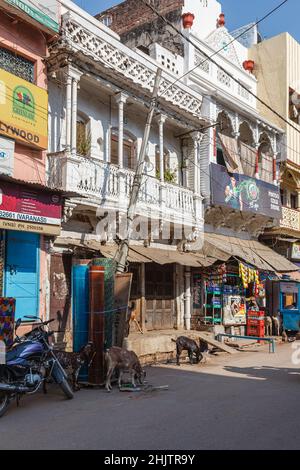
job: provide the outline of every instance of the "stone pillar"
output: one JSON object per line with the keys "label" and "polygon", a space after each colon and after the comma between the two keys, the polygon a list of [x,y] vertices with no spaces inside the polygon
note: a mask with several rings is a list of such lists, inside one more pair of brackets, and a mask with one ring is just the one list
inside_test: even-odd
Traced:
{"label": "stone pillar", "polygon": [[277,159],[278,153],[275,152],[273,156],[273,184],[277,186],[278,185],[278,181],[277,164]]}
{"label": "stone pillar", "polygon": [[72,113],[71,122],[72,129],[71,136],[71,150],[72,156],[75,156],[77,152],[77,124],[78,92],[78,86],[79,80],[77,77],[73,77],[72,80],[72,102],[71,115]]}
{"label": "stone pillar", "polygon": [[160,174],[160,180],[163,184],[164,180],[164,124],[166,120],[166,116],[164,115],[159,115],[159,120],[158,118],[159,126],[159,145],[160,165],[160,170],[159,168]]}
{"label": "stone pillar", "polygon": [[123,151],[124,129],[124,105],[126,102],[128,98],[128,96],[121,92],[117,94],[115,98],[118,105],[118,121],[119,119],[118,126],[118,163],[120,168],[123,168]]}
{"label": "stone pillar", "polygon": [[146,294],[145,285],[146,287],[145,280],[145,263],[141,263],[140,272],[140,285],[141,295],[140,316],[140,322],[142,331],[146,331]]}
{"label": "stone pillar", "polygon": [[185,273],[185,329],[189,331],[190,329],[191,331],[191,268],[187,267]]}
{"label": "stone pillar", "polygon": [[300,209],[300,190],[298,190],[297,195],[297,209]]}
{"label": "stone pillar", "polygon": [[258,142],[256,145],[256,154],[255,171],[255,177],[256,179],[260,179],[259,168],[259,162],[260,154],[259,149],[260,145]]}
{"label": "stone pillar", "polygon": [[204,135],[199,132],[194,132],[191,134],[194,144],[194,150],[193,161],[192,163],[194,167],[194,182],[193,189],[196,194],[200,194],[201,193],[200,186],[200,180],[201,176],[200,171],[200,163],[199,158],[200,144]]}
{"label": "stone pillar", "polygon": [[72,97],[72,78],[68,73],[66,83],[66,151],[70,153],[71,147],[71,117]]}

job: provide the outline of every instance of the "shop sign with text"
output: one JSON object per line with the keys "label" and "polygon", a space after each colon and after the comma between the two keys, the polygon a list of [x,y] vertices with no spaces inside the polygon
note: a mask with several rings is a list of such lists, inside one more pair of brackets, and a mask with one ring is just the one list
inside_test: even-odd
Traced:
{"label": "shop sign with text", "polygon": [[48,94],[45,90],[1,69],[0,70],[0,134],[4,135],[10,138],[37,148],[46,150],[48,145]]}
{"label": "shop sign with text", "polygon": [[13,184],[8,182],[0,182],[0,228],[5,229],[15,230],[34,231],[40,233],[47,233],[51,234],[59,232],[61,224],[61,197],[53,192],[41,191],[20,185]]}

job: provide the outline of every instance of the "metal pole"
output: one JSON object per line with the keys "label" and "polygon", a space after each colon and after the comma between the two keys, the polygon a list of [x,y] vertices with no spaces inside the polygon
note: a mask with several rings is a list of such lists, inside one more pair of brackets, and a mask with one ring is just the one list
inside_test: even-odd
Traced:
{"label": "metal pole", "polygon": [[147,147],[153,118],[156,107],[160,83],[162,74],[162,70],[158,69],[155,80],[154,88],[150,108],[148,114],[147,121],[144,133],[143,139],[133,183],[127,215],[126,237],[121,243],[115,258],[116,264],[116,272],[121,273],[125,271],[128,255],[132,228],[136,211],[136,207],[140,188],[142,183],[144,166]]}

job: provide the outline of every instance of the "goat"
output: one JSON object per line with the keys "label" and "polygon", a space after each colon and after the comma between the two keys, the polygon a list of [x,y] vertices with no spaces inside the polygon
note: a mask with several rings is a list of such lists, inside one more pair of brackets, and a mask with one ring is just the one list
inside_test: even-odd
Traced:
{"label": "goat", "polygon": [[[72,382],[73,390],[76,391],[80,390],[80,387],[78,383],[78,379],[80,371],[82,366],[86,364],[90,366],[95,354],[94,346],[92,342],[90,342],[82,347],[78,353],[74,352],[69,352],[57,350],[54,351],[55,355],[64,369],[69,372],[72,378]],[[44,393],[47,393],[46,386],[46,381],[44,381]]]}
{"label": "goat", "polygon": [[[201,362],[202,358],[203,360],[203,355],[200,349],[201,349],[194,340],[191,339],[183,336],[176,338],[176,340],[172,339],[172,341],[176,343],[176,353],[177,365],[180,366],[180,356],[183,351],[188,351],[188,354],[190,362],[193,366],[193,355],[195,355],[197,363]],[[204,346],[203,344],[202,347]]]}
{"label": "goat", "polygon": [[119,374],[118,385],[120,389],[122,385],[122,378],[124,373],[128,371],[131,375],[131,380],[133,387],[136,387],[135,379],[136,377],[142,386],[146,375],[142,368],[138,356],[133,352],[115,346],[106,351],[105,355],[105,359],[107,367],[107,371],[105,388],[109,393],[112,389],[111,382],[111,378],[115,369],[119,369]]}
{"label": "goat", "polygon": [[265,332],[266,336],[272,336],[273,332],[273,325],[272,318],[268,316],[265,319]]}
{"label": "goat", "polygon": [[273,316],[272,318],[275,332],[275,335],[279,337],[280,335],[280,320],[277,316]]}

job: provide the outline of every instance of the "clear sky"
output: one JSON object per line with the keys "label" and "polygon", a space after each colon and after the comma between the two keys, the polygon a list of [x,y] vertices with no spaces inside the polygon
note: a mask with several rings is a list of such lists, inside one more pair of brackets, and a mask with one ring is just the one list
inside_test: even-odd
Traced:
{"label": "clear sky", "polygon": [[[227,26],[229,30],[233,30],[243,25],[257,20],[277,5],[281,3],[281,0],[252,0],[248,1],[242,0],[224,0],[220,2],[223,6],[223,12],[226,14]],[[300,10],[300,0],[288,0],[288,2],[277,12],[260,25],[260,29],[264,37],[270,37],[281,33],[287,31],[300,42],[300,30],[299,26]],[[92,14],[95,14],[121,2],[116,0],[74,0],[78,5]]]}

